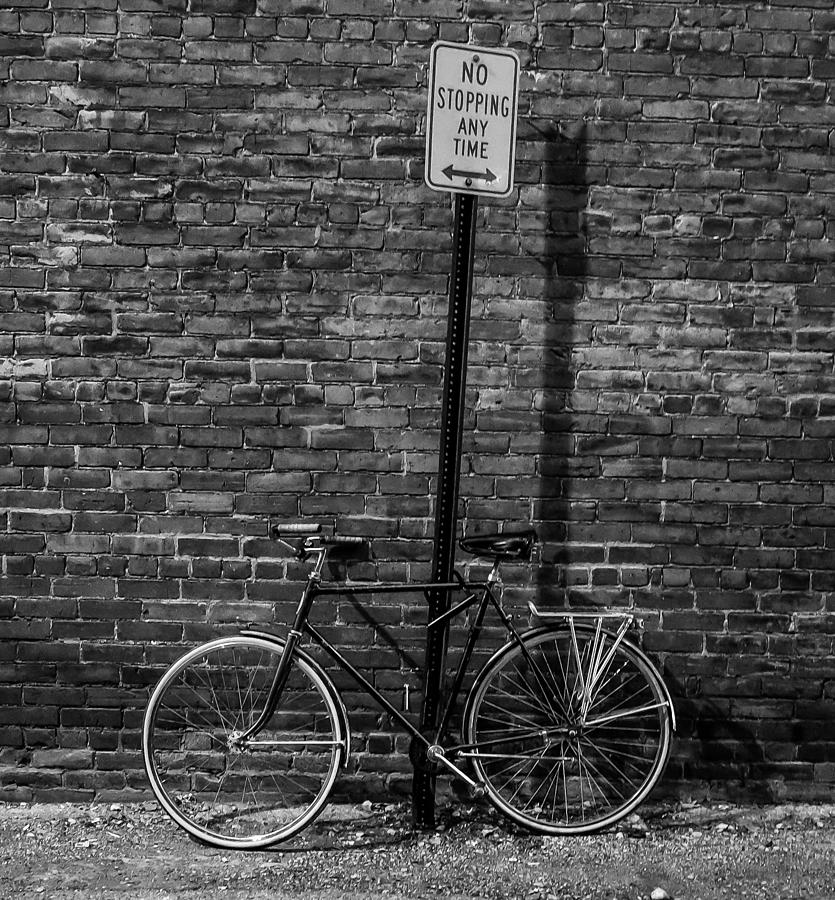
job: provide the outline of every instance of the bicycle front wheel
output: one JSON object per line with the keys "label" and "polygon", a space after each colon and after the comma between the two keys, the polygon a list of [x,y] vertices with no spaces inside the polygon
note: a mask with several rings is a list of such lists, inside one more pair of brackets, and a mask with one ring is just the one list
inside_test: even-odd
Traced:
{"label": "bicycle front wheel", "polygon": [[265,728],[246,743],[236,738],[255,722],[263,709],[284,645],[252,636],[234,636],[214,641],[190,651],[168,669],[152,694],[144,719],[143,750],[146,769],[154,793],[168,815],[195,838],[215,846],[230,849],[256,849],[286,839],[306,826],[323,809],[347,747],[334,688],[318,667],[297,654],[292,661],[290,674],[276,710]]}
{"label": "bicycle front wheel", "polygon": [[517,823],[544,834],[583,834],[606,828],[636,809],[660,778],[669,754],[671,739],[671,702],[659,675],[645,655],[618,635],[587,625],[547,627],[523,634],[521,644],[512,641],[494,655],[479,674],[468,697],[464,721],[464,738],[477,773],[494,805]]}

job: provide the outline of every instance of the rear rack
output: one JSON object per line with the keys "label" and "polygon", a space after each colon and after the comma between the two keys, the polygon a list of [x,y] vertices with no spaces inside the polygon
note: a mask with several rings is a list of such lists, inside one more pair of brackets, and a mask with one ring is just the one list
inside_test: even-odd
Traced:
{"label": "rear rack", "polygon": [[528,601],[528,605],[531,612],[535,617],[546,619],[550,618],[567,619],[581,618],[590,619],[601,619],[606,618],[615,619],[627,619],[631,621],[634,617],[630,612],[606,609],[598,610],[580,610],[552,609],[540,610],[532,601]]}

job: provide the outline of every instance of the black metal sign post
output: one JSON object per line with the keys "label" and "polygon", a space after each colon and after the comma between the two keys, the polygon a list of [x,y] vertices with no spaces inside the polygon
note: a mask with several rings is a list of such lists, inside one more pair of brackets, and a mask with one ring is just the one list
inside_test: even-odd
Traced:
{"label": "black metal sign post", "polygon": [[[424,180],[430,189],[455,193],[452,261],[437,492],[432,583],[450,583],[453,575],[464,409],[476,215],[478,195],[507,198],[512,192],[520,62],[514,51],[504,48],[489,48],[438,41],[430,52]],[[440,718],[441,692],[445,671],[448,625],[428,631],[427,638],[421,732],[433,742]],[[415,767],[412,796],[415,827],[434,827],[435,774],[420,743],[414,742],[411,755]],[[449,606],[449,589],[428,590],[430,622],[445,613]]]}
{"label": "black metal sign post", "polygon": [[[477,195],[456,193],[455,197],[452,266],[450,283],[439,466],[438,470],[432,582],[450,582],[453,575],[467,366]],[[438,726],[441,691],[446,665],[448,627],[429,631],[427,638],[421,730],[424,734],[432,733]],[[419,760],[414,772],[412,798],[414,824],[420,828],[432,828],[435,823],[435,774]],[[429,594],[429,621],[443,614],[449,606],[448,591],[440,590]]]}

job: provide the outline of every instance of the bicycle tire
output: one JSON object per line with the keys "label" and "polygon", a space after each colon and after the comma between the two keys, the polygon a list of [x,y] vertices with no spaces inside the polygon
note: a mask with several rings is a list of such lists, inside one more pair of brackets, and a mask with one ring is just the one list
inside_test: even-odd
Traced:
{"label": "bicycle tire", "polygon": [[311,823],[325,805],[347,748],[339,712],[339,698],[330,680],[314,662],[296,653],[278,707],[265,728],[253,738],[253,746],[236,748],[232,739],[254,722],[261,711],[283,648],[283,642],[241,635],[218,639],[189,651],[166,671],[150,697],[143,724],[143,755],[150,784],[163,809],[178,824],[198,840],[223,849],[258,849],[287,839]]}
{"label": "bicycle tire", "polygon": [[[511,640],[486,663],[469,692],[464,713],[464,740],[478,777],[495,807],[517,823],[533,831],[550,835],[592,833],[610,826],[630,813],[644,800],[662,775],[671,749],[672,707],[669,694],[654,666],[638,647],[612,633],[586,624],[571,627],[547,626],[523,634],[521,645]],[[598,667],[608,659],[603,671]]]}

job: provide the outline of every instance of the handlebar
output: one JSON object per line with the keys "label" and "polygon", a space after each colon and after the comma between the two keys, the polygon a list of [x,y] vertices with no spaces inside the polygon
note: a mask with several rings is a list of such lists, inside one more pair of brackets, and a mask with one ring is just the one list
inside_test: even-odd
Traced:
{"label": "handlebar", "polygon": [[[271,536],[293,551],[297,558],[302,559],[318,551],[323,553],[328,546],[364,546],[367,542],[365,538],[355,536],[327,535],[322,534],[322,525],[318,523],[273,523],[270,530]],[[293,545],[284,540],[285,537],[290,538],[305,538],[301,544]]]}
{"label": "handlebar", "polygon": [[273,524],[271,529],[273,537],[279,537],[283,535],[294,536],[299,536],[319,534],[323,526],[319,523],[306,524],[308,523],[280,523],[278,524]]}
{"label": "handlebar", "polygon": [[324,544],[343,545],[363,545],[367,542],[365,538],[354,536],[346,536],[332,535],[323,537],[322,539]]}

